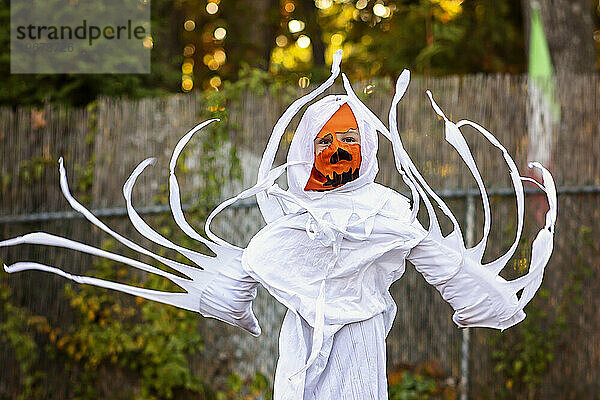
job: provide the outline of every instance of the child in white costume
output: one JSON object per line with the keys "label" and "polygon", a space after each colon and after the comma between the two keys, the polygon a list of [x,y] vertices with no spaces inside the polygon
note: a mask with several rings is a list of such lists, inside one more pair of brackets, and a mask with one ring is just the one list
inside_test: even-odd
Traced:
{"label": "child in white costume", "polygon": [[[255,335],[260,335],[260,327],[250,307],[259,283],[287,308],[279,339],[279,354],[274,387],[274,399],[387,399],[385,340],[394,319],[396,306],[389,293],[389,286],[403,275],[407,258],[455,310],[453,319],[459,327],[485,327],[505,329],[526,318],[523,309],[540,286],[545,266],[551,254],[557,207],[554,183],[548,171],[534,163],[542,171],[543,185],[550,206],[545,223],[533,243],[530,269],[527,275],[509,282],[497,275],[516,251],[523,224],[523,187],[516,166],[502,145],[485,129],[469,121],[454,123],[446,119],[429,94],[434,109],[446,122],[446,139],[459,153],[471,171],[481,191],[485,213],[484,238],[475,246],[466,250],[456,219],[446,205],[427,185],[402,147],[396,124],[396,106],[408,86],[409,74],[405,70],[398,80],[389,116],[389,130],[356,97],[344,75],[345,95],[327,96],[307,108],[294,135],[286,164],[272,169],[276,151],[286,127],[297,112],[332,85],[339,72],[340,51],[334,57],[331,77],[317,89],[292,104],[276,124],[262,160],[256,185],[217,207],[205,222],[208,240],[195,232],[184,219],[174,170],[178,156],[193,134],[211,121],[202,124],[192,130],[178,143],[171,161],[170,204],[177,224],[190,236],[206,244],[217,256],[211,257],[176,245],[153,230],[136,213],[131,200],[131,191],[136,179],[153,159],[142,161],[125,184],[124,192],[131,221],[142,234],[155,242],[178,251],[203,269],[193,268],[154,254],[112,231],[75,200],[69,193],[65,173],[61,162],[61,187],[72,206],[92,222],[124,244],[185,274],[189,279],[179,277],[149,265],[76,242],[45,233],[35,233],[0,242],[0,246],[28,243],[66,247],[106,257],[166,277],[184,289],[187,293],[169,293],[138,288],[88,277],[74,276],[56,268],[34,263],[21,262],[4,268],[9,272],[32,269],[54,272],[76,281],[111,288],[194,311],[241,327]],[[481,264],[490,226],[489,201],[481,178],[459,128],[467,124],[472,126],[503,152],[517,196],[518,229],[515,241],[505,254],[493,262]],[[360,140],[360,172],[324,191],[305,190],[315,163],[315,136],[345,103],[355,116]],[[245,250],[225,242],[210,231],[210,225],[215,215],[234,202],[255,195],[267,225],[253,237]],[[373,182],[377,173],[377,130],[392,142],[397,168],[412,191],[413,208],[404,196]],[[443,237],[428,196],[432,197],[454,224],[454,231]],[[429,214],[429,229],[424,229],[415,218],[422,198]],[[288,190],[281,189],[274,182],[287,168]],[[515,294],[523,288],[520,299]]]}

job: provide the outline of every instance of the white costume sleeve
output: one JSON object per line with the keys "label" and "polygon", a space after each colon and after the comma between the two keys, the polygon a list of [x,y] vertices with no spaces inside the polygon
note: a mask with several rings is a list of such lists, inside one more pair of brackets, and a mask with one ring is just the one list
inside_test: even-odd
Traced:
{"label": "white costume sleeve", "polygon": [[486,327],[500,329],[505,329],[519,322],[525,318],[525,314],[518,306],[518,300],[515,294],[506,291],[503,287],[504,279],[490,272],[467,257],[461,260],[461,255],[456,251],[442,245],[428,234],[416,247],[412,249],[407,258],[423,276],[427,282],[435,287],[440,293],[443,299],[450,304],[454,311],[453,320],[459,327]]}

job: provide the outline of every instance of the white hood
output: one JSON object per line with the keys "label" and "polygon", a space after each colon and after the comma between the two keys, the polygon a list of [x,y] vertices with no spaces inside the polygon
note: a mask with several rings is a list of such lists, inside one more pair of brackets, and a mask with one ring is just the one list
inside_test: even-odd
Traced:
{"label": "white hood", "polygon": [[314,162],[314,139],[325,124],[342,105],[347,103],[355,116],[361,138],[361,164],[359,170],[359,178],[327,192],[346,192],[354,190],[374,181],[378,171],[377,155],[378,143],[377,133],[373,125],[368,123],[367,118],[358,104],[347,95],[329,95],[309,106],[302,117],[294,135],[287,157],[288,164],[287,173],[289,191],[296,196],[303,199],[311,199],[323,197],[325,192],[308,191],[304,190],[312,170]]}

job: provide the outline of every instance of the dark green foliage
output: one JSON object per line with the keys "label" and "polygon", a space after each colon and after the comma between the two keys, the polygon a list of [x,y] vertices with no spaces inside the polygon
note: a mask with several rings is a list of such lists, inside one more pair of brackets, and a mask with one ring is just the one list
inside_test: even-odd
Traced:
{"label": "dark green foliage", "polygon": [[226,388],[217,391],[215,398],[217,400],[272,400],[272,385],[268,378],[260,373],[256,373],[252,379],[243,380],[238,374],[232,374],[228,376],[227,381]]}
{"label": "dark green foliage", "polygon": [[[568,285],[559,293],[553,293],[552,296],[561,301],[555,306],[549,306],[551,293],[546,289],[541,289],[526,308],[527,318],[513,329],[504,333],[497,332],[492,337],[489,343],[493,346],[492,358],[495,363],[494,371],[503,378],[503,385],[498,392],[501,397],[510,399],[535,398],[541,384],[565,339],[564,333],[568,332],[567,323],[568,316],[572,314],[575,307],[580,307],[582,303],[581,291],[584,281],[590,278],[591,271],[583,255],[587,252],[581,249],[594,249],[594,244],[591,240],[591,229],[585,226],[581,226],[578,237],[573,241],[574,247],[581,246],[579,249],[575,248],[573,253],[578,255],[570,267],[571,271],[568,275]],[[546,310],[555,310],[552,314]]]}
{"label": "dark green foliage", "polygon": [[47,325],[45,318],[33,316],[25,308],[17,307],[9,301],[11,294],[10,289],[0,279],[0,346],[6,351],[10,350],[13,354],[19,366],[19,372],[22,377],[21,391],[16,398],[20,399],[41,398],[41,389],[37,385],[40,379],[44,376],[43,372],[36,370],[35,365],[40,355],[40,349],[36,341],[35,334],[31,332],[30,327],[36,327],[44,329]]}
{"label": "dark green foliage", "polygon": [[436,392],[437,386],[435,380],[424,376],[408,372],[403,375],[402,380],[398,383],[389,387],[389,400],[410,400],[427,399],[436,398],[433,396]]}
{"label": "dark green foliage", "polygon": [[524,72],[526,67],[520,1],[516,0],[498,2],[491,0],[462,2],[462,12],[450,17],[437,3],[429,0],[395,1],[396,9],[392,17],[387,20],[380,20],[366,9],[362,11],[367,21],[355,21],[349,35],[351,41],[358,42],[368,34],[367,49],[366,54],[358,54],[346,63],[351,68],[358,68],[361,75],[369,76],[373,74],[394,76],[405,67],[417,73],[438,75],[461,74],[480,72],[504,72],[517,73]]}
{"label": "dark green foliage", "polygon": [[430,399],[444,399],[449,400],[458,398],[454,380],[446,375],[436,360],[431,360],[414,365],[403,365],[398,368],[388,371],[388,388],[389,400],[407,400]]}

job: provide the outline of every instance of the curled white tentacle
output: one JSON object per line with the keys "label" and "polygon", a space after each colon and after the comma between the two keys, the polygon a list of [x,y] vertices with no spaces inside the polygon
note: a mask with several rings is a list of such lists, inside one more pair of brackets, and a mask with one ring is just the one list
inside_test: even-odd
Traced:
{"label": "curled white tentacle", "polygon": [[74,209],[84,215],[87,220],[111,236],[121,243],[133,250],[145,255],[149,256],[162,263],[174,269],[182,272],[189,269],[190,267],[184,264],[174,261],[153,253],[130,240],[115,232],[107,226],[92,213],[75,199],[71,194],[69,188],[65,169],[62,157],[59,160],[60,184],[63,194],[73,209]]}
{"label": "curled white tentacle", "polygon": [[[464,125],[470,125],[483,135],[491,144],[500,149],[508,166],[511,179],[515,191],[517,203],[517,230],[515,239],[506,253],[490,263],[483,265],[490,270],[494,273],[498,274],[514,254],[517,248],[522,233],[524,218],[524,192],[520,174],[514,161],[504,146],[489,132],[484,128],[474,122],[466,120],[461,120],[456,125],[457,129]],[[480,262],[484,252],[478,255]],[[489,215],[485,218],[490,219]]]}
{"label": "curled white tentacle", "polygon": [[[529,167],[541,169],[543,180],[543,184],[520,176],[515,163],[504,146],[488,130],[473,122],[464,119],[455,124],[446,117],[441,109],[435,102],[431,93],[427,91],[433,108],[445,121],[446,140],[454,147],[467,166],[477,182],[483,201],[485,222],[483,236],[480,242],[472,248],[465,250],[461,266],[452,277],[437,288],[445,299],[452,304],[456,311],[453,319],[460,326],[484,326],[505,329],[521,321],[525,316],[523,309],[532,298],[541,285],[544,271],[553,250],[553,235],[557,212],[556,188],[551,174],[539,162],[530,163]],[[517,225],[516,238],[508,250],[501,256],[489,263],[483,265],[482,260],[491,227],[491,216],[488,197],[483,181],[467,144],[459,128],[466,125],[472,126],[494,146],[500,149],[507,164],[517,199]],[[522,232],[524,215],[524,193],[522,181],[532,181],[545,192],[549,206],[544,227],[538,233],[533,242],[529,272],[525,275],[509,282],[498,275],[516,251]],[[473,286],[466,292],[462,292],[460,288],[468,281],[473,281]],[[483,307],[478,303],[486,299],[494,306]],[[516,294],[522,289],[521,297],[517,299]]]}
{"label": "curled white tentacle", "polygon": [[393,152],[397,170],[398,170],[402,177],[404,182],[410,187],[413,203],[411,214],[411,221],[415,221],[419,210],[420,200],[420,195],[414,180],[412,173],[404,161],[408,156],[402,144],[400,136],[398,132],[397,123],[397,106],[407,90],[410,79],[410,72],[405,69],[399,77],[396,83],[395,93],[391,104],[388,119],[390,134],[389,139],[397,142],[395,146],[398,150]]}
{"label": "curled white tentacle", "polygon": [[71,206],[77,211],[83,214],[87,220],[129,248],[150,257],[185,275],[184,278],[142,262],[58,236],[41,232],[33,233],[0,242],[0,247],[28,244],[46,245],[71,249],[92,255],[106,258],[165,278],[182,288],[186,292],[171,292],[151,290],[96,278],[70,274],[58,268],[31,262],[20,262],[3,268],[10,273],[28,270],[39,270],[56,274],[79,283],[89,284],[115,290],[189,310],[239,326],[254,335],[259,335],[261,330],[251,308],[251,302],[256,295],[256,283],[247,277],[241,267],[241,249],[213,242],[200,236],[185,222],[179,199],[179,190],[174,172],[177,157],[193,134],[214,120],[210,120],[196,126],[179,142],[171,162],[170,199],[174,214],[179,226],[191,236],[206,244],[217,256],[212,257],[180,246],[165,238],[146,224],[136,211],[132,201],[132,191],[136,181],[145,168],[156,161],[152,158],[146,159],[136,167],[124,185],[123,193],[127,206],[128,215],[133,225],[142,235],[161,246],[175,250],[196,264],[199,268],[193,267],[155,254],[110,229],[71,195],[62,158],[59,161],[61,190]]}
{"label": "curled white tentacle", "polygon": [[189,237],[199,241],[211,249],[215,253],[218,247],[214,243],[197,233],[189,224],[185,218],[182,210],[179,186],[175,171],[178,159],[181,153],[187,144],[196,132],[213,122],[220,120],[218,119],[211,119],[196,126],[180,139],[176,145],[170,160],[169,169],[170,174],[169,179],[169,197],[170,207],[176,223]]}
{"label": "curled white tentacle", "polygon": [[[150,227],[146,223],[139,215],[133,206],[132,199],[132,190],[138,177],[148,165],[154,164],[155,159],[151,158],[145,160],[137,166],[125,183],[123,189],[123,194],[126,201],[127,212],[131,222],[138,232],[148,239],[164,247],[172,249],[178,252],[196,264],[206,269],[212,266],[214,258],[205,255],[177,245],[165,238]],[[192,267],[180,267],[180,272],[196,278],[200,277],[202,272],[196,268]]]}
{"label": "curled white tentacle", "polygon": [[431,92],[427,90],[427,94],[433,107],[437,114],[443,118],[445,122],[445,139],[454,147],[469,169],[477,183],[482,199],[484,214],[484,219],[483,238],[473,247],[466,250],[474,254],[476,258],[481,261],[486,247],[491,225],[491,215],[489,199],[483,180],[481,176],[467,144],[457,125],[448,119],[433,99]]}
{"label": "curled white tentacle", "polygon": [[[393,146],[394,156],[399,158],[401,168],[398,168],[400,172],[402,168],[412,183],[411,190],[414,187],[420,194],[428,211],[430,223],[429,230],[429,235],[436,236],[442,245],[454,249],[462,254],[464,251],[464,242],[462,236],[461,229],[456,218],[446,204],[427,183],[414,164],[403,147],[398,134],[395,119],[389,128],[395,133],[393,135],[365,105],[360,102],[353,90],[349,81],[345,75],[343,75],[344,85],[349,96],[362,107],[365,113],[374,124],[380,132],[390,140]],[[434,210],[433,206],[428,197],[428,195],[432,197],[446,216],[450,219],[454,227],[453,231],[445,237],[442,234]],[[402,95],[406,89],[405,87],[408,76],[401,76],[396,87],[397,97],[395,95],[390,112],[395,115],[395,108]]]}
{"label": "curled white tentacle", "polygon": [[0,247],[13,246],[23,244],[33,244],[66,248],[97,256],[102,257],[123,263],[144,271],[162,276],[176,283],[181,283],[181,281],[189,281],[188,279],[184,279],[155,267],[120,255],[112,253],[78,242],[58,236],[42,232],[34,232],[0,242]]}
{"label": "curled white tentacle", "polygon": [[[267,178],[272,167],[278,147],[287,127],[293,118],[300,110],[304,106],[321,94],[327,89],[332,86],[340,72],[340,66],[343,53],[341,49],[334,53],[332,62],[331,75],[327,80],[314,90],[306,95],[294,101],[286,110],[279,119],[275,125],[262,157],[258,173],[257,182],[260,182]],[[264,219],[268,223],[283,215],[281,208],[275,199],[268,199],[267,193],[263,191],[256,194],[259,207]]]}

